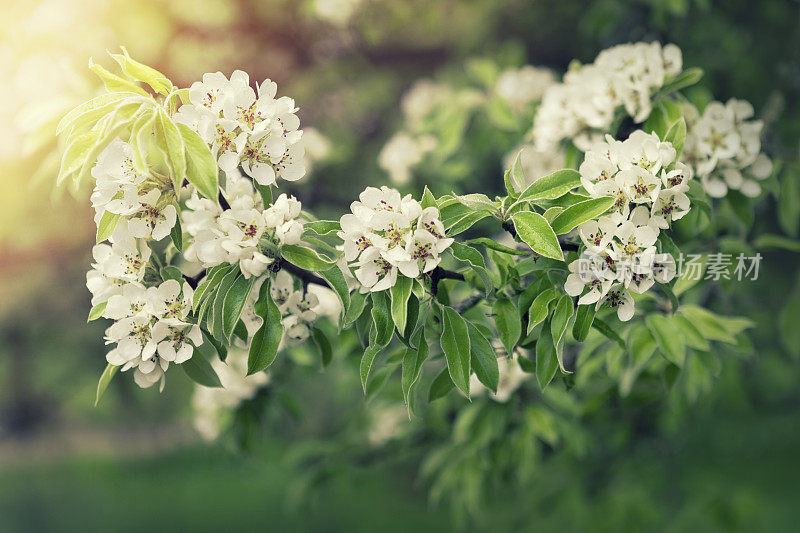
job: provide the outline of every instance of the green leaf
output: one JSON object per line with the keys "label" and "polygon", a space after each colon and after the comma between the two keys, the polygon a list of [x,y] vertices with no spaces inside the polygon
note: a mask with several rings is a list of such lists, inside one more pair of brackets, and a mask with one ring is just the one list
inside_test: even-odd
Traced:
{"label": "green leaf", "polygon": [[659,105],[656,105],[652,110],[644,126],[644,130],[649,133],[654,131],[660,139],[664,139],[669,127],[665,109]]}
{"label": "green leaf", "polygon": [[489,197],[484,194],[474,193],[473,194],[459,195],[454,195],[455,199],[460,203],[475,211],[484,211],[493,212],[497,210],[498,206],[497,202],[492,201]]}
{"label": "green leaf", "polygon": [[737,344],[735,337],[725,327],[718,316],[711,312],[703,308],[692,305],[684,305],[679,309],[679,313],[687,318],[698,330],[706,339],[715,340],[732,344]]}
{"label": "green leaf", "polygon": [[519,192],[525,182],[523,174],[521,170],[521,159],[522,149],[517,154],[512,165],[504,174],[504,183],[507,194],[510,198],[515,199],[519,196]]}
{"label": "green leaf", "polygon": [[572,332],[576,341],[581,342],[585,341],[595,316],[596,310],[595,305],[579,305],[577,309],[576,318]]}
{"label": "green leaf", "polygon": [[562,169],[536,180],[521,193],[519,197],[519,201],[533,201],[547,199],[555,199],[580,186],[580,173],[572,169]]}
{"label": "green leaf", "polygon": [[432,402],[445,396],[454,388],[454,384],[449,373],[448,368],[444,368],[433,381],[429,390],[428,401]]}
{"label": "green leaf", "polygon": [[624,340],[604,321],[597,317],[596,316],[591,326],[609,339],[615,342],[624,349],[627,349],[626,344]]}
{"label": "green leaf", "polygon": [[100,318],[103,314],[107,306],[108,302],[103,302],[92,307],[89,314],[87,319],[87,323]]}
{"label": "green leaf", "polygon": [[394,332],[394,324],[392,318],[390,307],[390,299],[386,291],[371,293],[371,299],[373,304],[371,312],[373,322],[376,329],[376,337],[375,342],[381,346],[385,346],[390,342]]}
{"label": "green leaf", "polygon": [[662,95],[666,95],[677,91],[695,84],[703,77],[703,71],[699,68],[690,68],[683,71],[670,80],[665,83],[659,92]]}
{"label": "green leaf", "polygon": [[571,296],[564,294],[557,302],[551,321],[551,334],[556,352],[558,364],[562,371],[566,373],[567,371],[563,362],[563,347],[565,343],[566,332],[571,318],[574,312],[573,302]]}
{"label": "green leaf", "polygon": [[686,344],[680,330],[674,322],[664,315],[651,315],[646,318],[646,323],[650,331],[657,342],[665,358],[677,366],[682,368],[685,360]]}
{"label": "green leaf", "polygon": [[558,206],[554,206],[547,209],[543,214],[544,218],[552,225],[554,219],[565,210],[565,207]]}
{"label": "green leaf", "polygon": [[265,207],[272,205],[273,201],[273,191],[271,186],[265,186],[260,184],[256,181],[253,181],[253,185],[259,193],[262,199],[262,202]]}
{"label": "green leaf", "polygon": [[453,221],[449,224],[445,224],[446,232],[447,236],[451,237],[459,234],[465,231],[474,225],[474,224],[490,215],[491,214],[485,211],[478,212],[470,212],[460,218]]}
{"label": "green leaf", "polygon": [[203,386],[213,388],[223,387],[217,374],[209,362],[196,347],[191,358],[180,365],[188,377],[197,383]]}
{"label": "green leaf", "polygon": [[155,132],[160,141],[158,144],[164,149],[171,172],[171,178],[176,190],[180,190],[186,173],[186,158],[184,142],[181,132],[175,124],[163,109],[159,109],[155,123]]}
{"label": "green leaf", "polygon": [[95,97],[88,101],[78,105],[66,114],[59,122],[56,129],[56,135],[59,135],[71,126],[79,122],[81,123],[86,122],[93,123],[99,118],[109,113],[111,109],[130,101],[131,97],[137,101],[142,101],[138,94],[134,92],[114,92]]}
{"label": "green leaf", "polygon": [[377,342],[377,329],[374,320],[370,327],[369,340],[369,344],[361,359],[359,368],[362,387],[365,394],[367,390],[367,383],[376,355],[382,350],[383,346]]}
{"label": "green leaf", "polygon": [[164,95],[169,95],[173,88],[171,81],[163,74],[157,70],[132,59],[128,53],[125,47],[121,47],[122,54],[110,54],[113,59],[119,64],[125,74],[139,81],[146,83],[157,93]]}
{"label": "green leaf", "polygon": [[329,365],[332,359],[333,353],[331,344],[329,340],[322,330],[315,326],[312,330],[312,339],[320,353],[320,357],[323,368]]}
{"label": "green leaf", "polygon": [[221,280],[234,266],[227,264],[214,267],[207,271],[205,279],[198,286],[194,292],[192,308],[193,312],[196,312],[203,300],[213,292]]}
{"label": "green leaf", "polygon": [[401,383],[404,400],[406,404],[410,415],[413,410],[413,392],[422,372],[422,366],[428,357],[429,351],[427,342],[425,338],[425,327],[420,327],[414,335],[412,339],[413,346],[407,346],[405,354],[402,363],[402,368]]}
{"label": "green leaf", "polygon": [[559,293],[556,289],[546,289],[536,296],[531,305],[529,311],[529,316],[527,332],[529,336],[534,327],[546,319],[549,313],[549,304],[558,297]]}
{"label": "green leaf", "polygon": [[344,315],[343,326],[348,326],[355,322],[360,317],[364,310],[367,302],[365,294],[356,291],[350,295],[351,300],[349,307]]}
{"label": "green leaf", "polygon": [[435,198],[426,185],[420,203],[422,208],[425,209],[429,207],[437,207],[437,203]]}
{"label": "green leaf", "polygon": [[616,200],[612,197],[599,197],[577,203],[567,208],[553,219],[552,224],[553,231],[557,234],[564,234],[569,232],[584,222],[597,218],[613,206]]}
{"label": "green leaf", "polygon": [[252,276],[248,279],[243,276],[237,278],[225,297],[222,309],[222,320],[223,332],[226,339],[230,340],[237,322],[238,322],[245,304],[256,278]]}
{"label": "green leaf", "polygon": [[391,304],[391,317],[399,333],[405,333],[408,307],[408,302],[414,280],[401,275],[398,275],[395,285],[390,288]]}
{"label": "green leaf", "polygon": [[234,268],[222,279],[210,305],[209,329],[216,338],[221,340],[229,337],[225,334],[224,323],[224,311],[225,301],[228,293],[240,277],[242,277],[238,268]]}
{"label": "green leaf", "polygon": [[171,279],[177,281],[182,285],[184,280],[181,271],[176,267],[172,265],[166,265],[160,269],[160,273],[162,280],[166,281]]}
{"label": "green leaf", "polygon": [[710,350],[710,345],[700,332],[695,325],[690,322],[685,316],[676,314],[671,317],[673,322],[681,332],[685,339],[686,343],[689,347],[697,350],[706,351]]}
{"label": "green leaf", "polygon": [[215,202],[218,201],[219,188],[217,164],[209,148],[198,134],[184,124],[176,124],[184,143],[186,159],[186,179],[204,196]]}
{"label": "green leaf", "polygon": [[483,237],[480,238],[472,239],[465,241],[465,244],[480,244],[489,249],[499,252],[511,255],[526,255],[527,252],[514,249],[501,244],[493,240]]}
{"label": "green leaf", "polygon": [[98,224],[96,239],[98,243],[106,240],[112,235],[117,225],[120,218],[120,215],[112,213],[105,210]]}
{"label": "green leaf", "polygon": [[341,269],[338,265],[335,265],[327,270],[320,271],[319,274],[322,278],[326,280],[330,286],[336,293],[342,305],[342,316],[346,316],[351,304],[351,298],[347,282]]}
{"label": "green leaf", "polygon": [[670,127],[664,138],[665,141],[672,144],[676,151],[676,161],[679,159],[682,152],[686,136],[686,124],[684,118],[682,117]]}
{"label": "green leaf", "polygon": [[281,250],[282,256],[291,263],[303,269],[315,272],[319,272],[329,270],[334,266],[334,263],[321,257],[315,250],[303,246],[295,245],[284,245]]}
{"label": "green leaf", "polygon": [[258,298],[254,306],[256,314],[263,319],[263,323],[253,336],[250,346],[248,358],[248,368],[247,375],[252,375],[267,368],[274,362],[283,334],[284,329],[281,323],[281,314],[270,293],[270,280],[266,279],[261,286]]}
{"label": "green leaf", "polygon": [[94,404],[95,408],[99,404],[100,400],[104,394],[114,376],[120,367],[109,363],[104,370],[99,380],[97,387],[96,394],[96,398]]}
{"label": "green leaf", "polygon": [[783,236],[772,234],[762,234],[753,241],[753,245],[758,249],[774,249],[783,250],[800,253],[800,240],[788,238]]}
{"label": "green leaf", "polygon": [[453,382],[464,395],[469,397],[470,355],[470,341],[469,330],[466,322],[452,307],[444,306],[442,310],[442,316],[443,328],[440,342],[446,360],[449,373]]}
{"label": "green leaf", "polygon": [[563,254],[554,231],[545,218],[537,213],[531,212],[520,212],[512,216],[518,236],[537,253],[543,256],[558,260],[563,261]]}
{"label": "green leaf", "polygon": [[469,264],[476,274],[480,277],[485,289],[487,296],[495,286],[487,269],[483,255],[477,250],[467,245],[456,242],[453,242],[450,248],[454,256],[459,260]]}
{"label": "green leaf", "polygon": [[551,328],[549,323],[545,322],[538,340],[536,344],[536,372],[537,380],[542,390],[544,390],[554,377],[559,365],[553,340],[551,333]]}
{"label": "green leaf", "polygon": [[500,296],[493,305],[494,318],[497,330],[503,345],[509,355],[511,355],[521,335],[521,325],[520,314],[514,303],[504,296]]}
{"label": "green leaf", "polygon": [[170,236],[173,243],[176,249],[181,252],[183,251],[183,238],[182,229],[180,221],[180,212],[178,212],[175,223],[170,232]]}
{"label": "green leaf", "polygon": [[327,235],[334,234],[341,229],[340,225],[338,221],[317,220],[304,223],[304,230],[308,231],[309,230],[319,235]]}
{"label": "green leaf", "polygon": [[[208,330],[202,327],[201,326],[201,330],[203,334],[204,342],[207,342],[212,345],[221,361],[226,361],[228,352],[225,344],[214,338]],[[244,340],[247,341],[246,337]]]}
{"label": "green leaf", "polygon": [[468,321],[465,321],[468,327],[471,352],[471,367],[481,383],[491,390],[496,393],[499,382],[499,368],[496,354],[491,344],[475,325]]}
{"label": "green leaf", "polygon": [[90,57],[88,68],[97,75],[104,84],[106,90],[111,93],[118,92],[132,92],[148,98],[150,96],[147,92],[135,83],[110,72],[102,66],[93,62]]}
{"label": "green leaf", "polygon": [[[416,328],[420,315],[420,303],[418,297],[412,292],[408,300],[406,315],[407,316],[405,329],[401,332],[398,330],[404,340],[410,340]],[[423,316],[423,321],[426,319]]]}

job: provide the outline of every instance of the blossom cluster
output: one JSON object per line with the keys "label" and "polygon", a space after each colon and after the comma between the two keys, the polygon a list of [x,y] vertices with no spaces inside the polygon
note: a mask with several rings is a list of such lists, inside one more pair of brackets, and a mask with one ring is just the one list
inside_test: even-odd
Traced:
{"label": "blossom cluster", "polygon": [[678,74],[682,67],[682,54],[677,46],[670,44],[662,47],[658,42],[648,43],[641,42],[615,46],[602,51],[592,64],[571,68],[565,75],[562,83],[550,86],[545,93],[535,119],[532,134],[535,144],[541,149],[552,147],[564,139],[574,138],[575,145],[584,150],[589,149],[595,138],[611,127],[617,109],[623,107],[636,123],[644,121],[650,113],[652,93],[662,87],[666,78]]}
{"label": "blossom cluster", "polygon": [[294,182],[305,176],[304,148],[294,100],[285,96],[276,99],[277,84],[268,79],[259,84],[257,92],[251,88],[248,73],[238,70],[233,72],[229,80],[221,72],[204,74],[202,81],[195,82],[188,90],[189,104],[182,105],[174,117],[175,122],[182,123],[196,131],[209,146],[221,170],[228,172],[235,171],[240,165],[246,174],[262,185],[267,186],[274,184],[278,178]]}
{"label": "blossom cluster", "polygon": [[158,240],[165,238],[176,223],[177,211],[174,204],[175,196],[171,180],[152,174],[135,163],[133,147],[128,143],[116,138],[100,154],[95,165],[91,171],[96,183],[90,199],[95,210],[95,221],[98,225],[106,213],[119,217],[118,225],[126,226],[129,233],[136,238]]}
{"label": "blossom cluster", "polygon": [[637,129],[626,141],[617,141],[609,136],[587,153],[579,171],[583,187],[593,197],[609,196],[616,200],[609,213],[579,226],[579,231],[585,250],[580,258],[570,263],[565,289],[570,296],[580,296],[579,304],[596,304],[598,308],[604,304],[617,309],[618,317],[624,321],[633,317],[634,305],[630,292],[642,294],[656,282],[665,283],[674,278],[676,269],[675,260],[669,253],[658,253],[656,245],[660,230],[669,228],[672,222],[683,217],[690,210],[690,201],[686,194],[693,175],[691,167],[676,161],[676,151],[670,143],[661,141],[655,133],[647,134]]}
{"label": "blossom cluster", "polygon": [[533,103],[539,101],[549,87],[555,83],[554,75],[550,70],[529,65],[517,69],[513,68],[504,70],[500,75],[494,87],[495,93],[508,103],[510,107],[516,111],[522,110]]}
{"label": "blossom cluster", "polygon": [[134,379],[139,386],[146,388],[160,381],[162,390],[164,385],[164,374],[170,363],[180,364],[191,358],[194,346],[200,345],[203,341],[199,326],[188,322],[193,292],[189,284],[170,279],[149,288],[144,285],[145,268],[150,256],[150,249],[129,234],[123,225],[115,230],[110,244],[98,244],[93,248],[94,263],[87,276],[87,285],[93,295],[92,305],[106,304],[101,316],[115,321],[106,331],[106,343],[117,345],[106,354],[107,362],[121,367],[122,372],[135,368]]}
{"label": "blossom cluster", "polygon": [[745,100],[730,99],[726,104],[715,101],[708,104],[701,115],[693,104],[687,103],[682,107],[687,124],[687,135],[684,148],[683,159],[692,165],[704,188],[710,196],[718,198],[724,197],[729,189],[736,190],[749,197],[755,197],[760,194],[761,188],[757,180],[765,180],[772,173],[772,162],[761,150],[761,142],[760,137],[764,122],[757,120],[750,120],[754,114],[753,106]]}
{"label": "blossom cluster", "polygon": [[294,284],[294,278],[285,271],[279,271],[275,276],[270,287],[271,296],[281,314],[281,322],[284,328],[286,342],[293,345],[299,344],[310,336],[311,330],[311,324],[317,317],[320,304],[320,300],[317,295],[309,290],[296,290]]}
{"label": "blossom cluster", "polygon": [[262,199],[247,179],[232,172],[227,175],[225,191],[230,208],[226,209],[193,191],[182,213],[183,227],[192,238],[192,242],[183,253],[187,260],[200,263],[204,269],[224,263],[238,264],[244,277],[260,276],[274,260],[276,246],[300,243],[303,231],[303,222],[298,219],[301,212],[301,202],[282,193],[268,208],[264,209]]}
{"label": "blossom cluster", "polygon": [[338,234],[343,241],[344,259],[353,270],[355,276],[362,286],[362,290],[379,291],[388,289],[394,285],[399,273],[410,278],[416,278],[433,270],[441,261],[441,255],[454,240],[445,236],[445,229],[440,219],[439,210],[435,207],[424,208],[409,195],[403,196],[396,190],[384,186],[380,188],[369,187],[360,194],[359,200],[351,203],[351,213],[343,215],[340,220],[341,230]]}

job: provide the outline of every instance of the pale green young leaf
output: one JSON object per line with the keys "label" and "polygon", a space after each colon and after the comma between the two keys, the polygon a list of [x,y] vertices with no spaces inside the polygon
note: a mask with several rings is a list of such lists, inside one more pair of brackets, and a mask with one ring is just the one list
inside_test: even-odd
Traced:
{"label": "pale green young leaf", "polygon": [[135,83],[129,80],[112,73],[100,65],[93,62],[90,57],[88,68],[97,75],[104,84],[107,91],[112,92],[132,92],[145,97],[149,97],[148,93]]}
{"label": "pale green young leaf", "polygon": [[87,319],[87,323],[100,318],[103,314],[107,306],[107,302],[103,302],[92,307],[89,314]]}
{"label": "pale green young leaf", "polygon": [[118,223],[120,218],[119,214],[112,213],[105,210],[98,224],[96,236],[96,242],[100,243],[108,239],[113,233]]}
{"label": "pale green young leaf", "polygon": [[173,83],[163,74],[157,70],[132,59],[127,51],[125,47],[121,47],[122,54],[110,54],[113,59],[119,64],[125,74],[136,80],[146,83],[157,93],[168,96],[173,89]]}
{"label": "pale green young leaf", "polygon": [[104,370],[99,380],[97,387],[94,405],[96,408],[114,376],[120,367],[109,363]]}
{"label": "pale green young leaf", "polygon": [[184,124],[176,124],[183,141],[186,158],[186,179],[197,188],[201,194],[215,202],[218,200],[219,188],[217,163],[207,145],[197,133]]}

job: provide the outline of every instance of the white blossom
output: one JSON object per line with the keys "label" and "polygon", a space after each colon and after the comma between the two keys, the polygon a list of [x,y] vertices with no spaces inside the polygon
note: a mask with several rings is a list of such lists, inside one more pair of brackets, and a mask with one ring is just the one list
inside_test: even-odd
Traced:
{"label": "white blossom", "polygon": [[685,142],[683,158],[692,166],[705,190],[710,196],[718,198],[724,197],[729,190],[737,190],[749,197],[757,197],[761,192],[761,187],[758,182],[770,176],[772,172],[772,164],[769,158],[761,152],[760,134],[763,127],[763,122],[751,119],[754,113],[752,106],[747,101],[732,99],[724,104],[716,101],[708,104],[701,115],[693,105],[687,103],[682,107],[687,121],[687,136]]}
{"label": "white blossom", "polygon": [[337,234],[343,241],[344,259],[349,265],[363,290],[378,291],[386,290],[394,285],[399,274],[415,279],[437,267],[441,260],[440,256],[454,240],[445,236],[445,229],[439,217],[439,210],[433,206],[423,209],[420,204],[409,195],[402,197],[398,191],[384,186],[380,188],[369,187],[359,195],[359,200],[351,203],[351,213],[343,215],[340,220],[341,231]]}
{"label": "white blossom", "polygon": [[580,297],[578,303],[612,306],[621,320],[629,320],[633,315],[634,302],[627,291],[641,294],[649,289],[655,282],[666,283],[675,276],[675,261],[669,254],[658,253],[657,240],[661,230],[670,228],[673,221],[681,218],[689,211],[691,202],[685,193],[693,176],[692,168],[675,161],[676,152],[670,143],[661,141],[656,134],[635,131],[625,141],[618,141],[607,135],[605,141],[596,144],[586,155],[580,170],[582,185],[592,197],[610,196],[616,200],[608,214],[581,224],[578,231],[585,248],[584,254],[568,265],[569,271],[564,288],[568,295]]}
{"label": "white blossom", "polygon": [[226,172],[233,172],[241,165],[245,173],[264,186],[272,185],[279,178],[289,181],[296,181],[305,175],[304,147],[301,141],[302,133],[294,100],[287,97],[275,98],[278,85],[267,79],[259,85],[257,93],[250,85],[249,75],[237,69],[229,79],[219,72],[205,74],[202,81],[195,82],[189,89],[190,104],[182,105],[173,119],[195,130],[208,145],[216,159],[220,169]]}
{"label": "white blossom", "polygon": [[550,70],[527,65],[517,69],[507,69],[501,73],[495,85],[495,92],[502,98],[514,109],[519,110],[535,101],[540,100],[546,89],[554,83],[554,76]]}

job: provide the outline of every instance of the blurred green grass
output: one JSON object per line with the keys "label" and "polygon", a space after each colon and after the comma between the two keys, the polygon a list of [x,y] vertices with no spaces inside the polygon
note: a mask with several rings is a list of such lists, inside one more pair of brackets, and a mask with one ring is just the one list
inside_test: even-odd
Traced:
{"label": "blurred green grass", "polygon": [[[351,469],[314,494],[314,501],[304,502],[296,509],[286,503],[296,472],[278,461],[292,445],[268,438],[252,458],[222,452],[218,446],[194,445],[148,457],[80,456],[53,462],[7,468],[0,473],[0,531],[210,531],[264,529],[270,531],[453,531],[447,510],[429,508],[412,464]],[[773,408],[767,415],[742,404],[734,408],[720,405],[675,427],[669,438],[640,439],[630,450],[627,460],[605,463],[601,456],[592,455],[593,463],[565,455],[543,464],[540,478],[548,481],[532,492],[512,495],[492,515],[492,531],[794,531],[800,520],[800,485],[797,481],[800,467],[796,452],[800,447],[800,428],[794,408]],[[530,506],[525,523],[512,522],[519,515],[509,509]]]}

